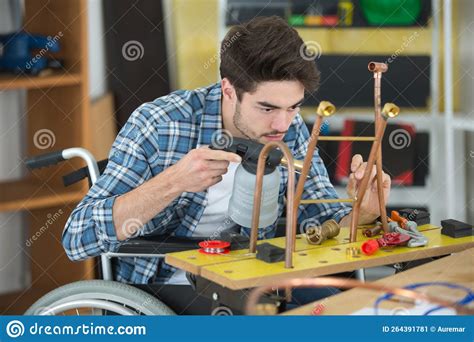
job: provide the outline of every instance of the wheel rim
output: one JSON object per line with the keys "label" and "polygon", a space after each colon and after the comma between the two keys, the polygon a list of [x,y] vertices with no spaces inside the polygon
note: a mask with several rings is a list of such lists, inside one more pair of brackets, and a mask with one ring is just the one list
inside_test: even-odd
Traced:
{"label": "wheel rim", "polygon": [[137,315],[136,311],[131,310],[123,305],[112,302],[102,300],[92,299],[86,299],[82,300],[79,300],[62,303],[56,303],[47,308],[38,312],[37,315],[57,315],[63,313],[67,311],[74,310],[79,314],[78,309],[89,308],[93,310],[105,310],[110,311],[114,313],[126,316]]}

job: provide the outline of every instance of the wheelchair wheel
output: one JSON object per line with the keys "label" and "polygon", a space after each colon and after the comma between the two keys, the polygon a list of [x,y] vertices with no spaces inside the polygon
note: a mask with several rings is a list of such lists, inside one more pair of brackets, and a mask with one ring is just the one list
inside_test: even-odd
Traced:
{"label": "wheelchair wheel", "polygon": [[25,313],[25,315],[102,315],[105,313],[112,315],[176,315],[173,311],[163,303],[156,298],[145,292],[132,286],[118,282],[101,280],[88,280],[75,282],[58,288],[45,295],[33,304]]}

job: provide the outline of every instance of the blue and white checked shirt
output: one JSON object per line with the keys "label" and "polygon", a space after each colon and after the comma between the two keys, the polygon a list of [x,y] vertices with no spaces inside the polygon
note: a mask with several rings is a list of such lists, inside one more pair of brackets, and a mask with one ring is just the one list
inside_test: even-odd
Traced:
{"label": "blue and white checked shirt", "polygon": [[[116,252],[122,242],[117,240],[112,215],[112,210],[115,199],[137,187],[177,162],[192,149],[210,145],[213,132],[222,128],[221,103],[221,88],[219,83],[210,86],[189,91],[180,90],[142,105],[134,111],[118,135],[110,151],[108,164],[104,172],[71,214],[66,224],[61,241],[70,260],[81,260],[97,256],[105,252]],[[164,210],[158,214],[139,231],[139,235],[154,234],[174,235],[181,237],[191,236],[196,228],[207,203],[207,191],[195,193],[184,192]],[[176,270],[157,258],[135,257],[124,257],[118,259],[114,266],[116,280],[129,283],[141,284],[166,281]],[[350,212],[351,208],[340,203],[331,204],[314,204],[299,206],[298,221],[300,229],[319,224],[329,219],[339,220]],[[316,150],[303,196],[304,199],[317,198],[338,198],[329,178],[324,165]],[[295,159],[304,159],[308,147],[309,131],[298,113],[294,119],[284,139]],[[281,178],[279,202],[279,215],[283,214],[288,171],[280,167]],[[275,224],[259,230],[259,238],[272,238],[277,228]],[[248,235],[250,228],[241,227],[241,233]]]}

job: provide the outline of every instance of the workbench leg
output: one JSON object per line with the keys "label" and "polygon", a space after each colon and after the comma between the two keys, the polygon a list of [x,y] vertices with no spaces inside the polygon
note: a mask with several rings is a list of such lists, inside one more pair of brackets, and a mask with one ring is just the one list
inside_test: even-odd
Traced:
{"label": "workbench leg", "polygon": [[365,269],[362,268],[362,269],[355,270],[356,279],[362,282],[365,282]]}

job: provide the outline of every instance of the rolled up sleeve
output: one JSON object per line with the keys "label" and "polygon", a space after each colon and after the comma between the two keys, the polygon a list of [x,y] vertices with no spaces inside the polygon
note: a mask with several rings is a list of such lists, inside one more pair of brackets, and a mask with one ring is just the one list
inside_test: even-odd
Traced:
{"label": "rolled up sleeve", "polygon": [[83,199],[72,212],[66,224],[62,237],[62,243],[68,257],[72,260],[81,260],[99,255],[103,253],[116,251],[121,243],[117,238],[113,218],[113,206],[117,197],[130,191],[152,177],[151,171],[145,154],[141,147],[142,130],[135,120],[129,120],[119,133],[111,149],[107,166],[105,170]]}

